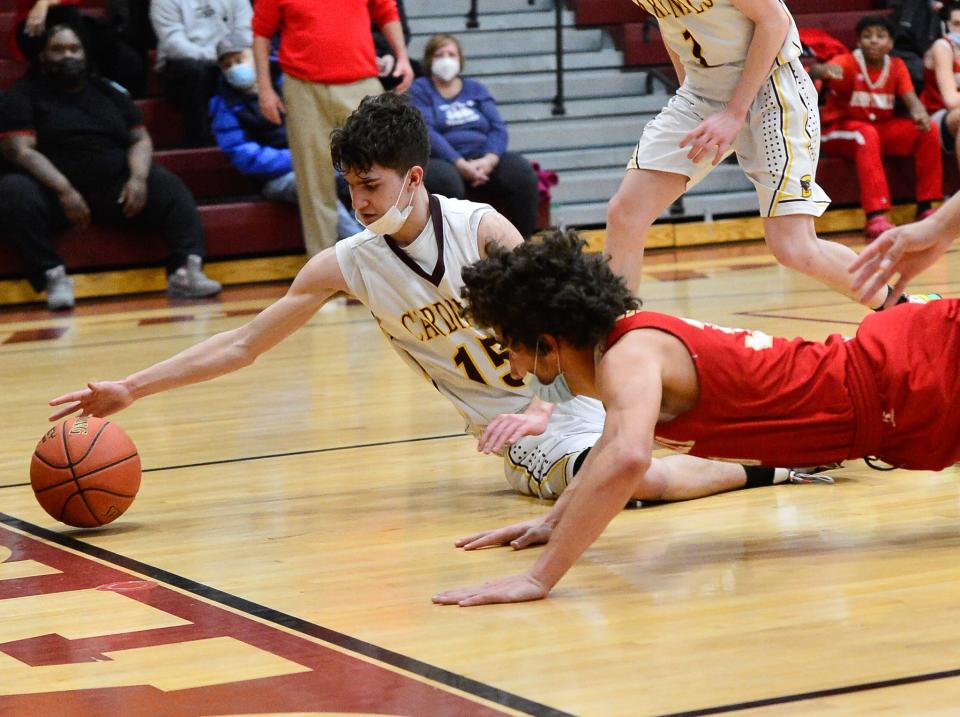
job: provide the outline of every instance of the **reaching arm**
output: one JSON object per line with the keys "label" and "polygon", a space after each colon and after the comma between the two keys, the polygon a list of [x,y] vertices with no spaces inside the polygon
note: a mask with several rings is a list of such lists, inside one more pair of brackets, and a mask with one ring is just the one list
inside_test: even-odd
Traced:
{"label": "reaching arm", "polygon": [[724,110],[709,117],[681,141],[680,147],[692,144],[688,155],[695,162],[705,157],[716,147],[712,163],[717,165],[731,145],[745,122],[747,113],[765,79],[769,76],[771,69],[787,35],[790,25],[789,17],[778,0],[731,0],[732,4],[754,23],[755,27],[746,55],[743,71]]}
{"label": "reaching arm", "polygon": [[215,335],[176,355],[118,381],[92,383],[85,389],[60,396],[50,401],[51,406],[64,406],[49,418],[53,421],[80,409],[82,415],[105,416],[120,410],[142,397],[190,384],[208,380],[252,364],[256,358],[277,344],[307,322],[335,292],[348,290],[339,268],[334,248],[329,248],[311,259],[298,275],[285,296],[270,306],[248,323],[238,328]]}
{"label": "reaching arm", "polygon": [[546,518],[557,522],[547,545],[529,572],[469,588],[445,592],[434,597],[434,602],[464,606],[543,599],[579,557],[596,539],[630,499],[650,465],[654,430],[659,413],[662,391],[661,379],[662,369],[661,360],[638,342],[626,337],[604,356],[598,368],[597,387],[607,409],[603,433],[582,467],[575,482],[564,493]]}
{"label": "reaching arm", "polygon": [[895,303],[915,276],[935,263],[949,248],[960,233],[960,194],[955,194],[934,213],[922,221],[893,228],[885,232],[864,249],[848,270],[855,275],[852,289],[861,298],[873,295],[891,280],[894,275],[900,275],[890,294],[886,306]]}

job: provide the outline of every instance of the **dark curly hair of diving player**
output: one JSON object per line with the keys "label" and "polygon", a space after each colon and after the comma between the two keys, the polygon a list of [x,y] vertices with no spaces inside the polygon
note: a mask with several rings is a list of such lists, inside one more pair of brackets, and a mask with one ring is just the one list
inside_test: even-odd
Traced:
{"label": "dark curly hair of diving player", "polygon": [[465,313],[475,325],[493,329],[505,344],[533,349],[541,335],[550,334],[578,347],[594,346],[602,341],[613,327],[615,320],[627,311],[639,308],[641,303],[627,288],[623,279],[612,272],[604,254],[583,252],[585,241],[574,231],[550,230],[510,251],[495,244],[487,245],[488,257],[463,269]]}

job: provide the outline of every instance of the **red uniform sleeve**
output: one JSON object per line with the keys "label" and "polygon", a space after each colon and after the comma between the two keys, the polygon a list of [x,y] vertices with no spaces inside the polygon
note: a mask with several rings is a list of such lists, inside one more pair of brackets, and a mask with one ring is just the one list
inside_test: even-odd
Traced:
{"label": "red uniform sleeve", "polygon": [[371,19],[382,29],[386,23],[399,20],[399,14],[397,9],[396,0],[368,0],[368,6]]}
{"label": "red uniform sleeve", "polygon": [[278,0],[257,0],[254,4],[254,13],[252,21],[252,28],[254,35],[268,38],[272,38],[280,28],[281,17]]}
{"label": "red uniform sleeve", "polygon": [[909,71],[905,63],[901,58],[891,56],[892,63],[891,68],[894,81],[894,92],[896,96],[901,97],[907,93],[915,90]]}

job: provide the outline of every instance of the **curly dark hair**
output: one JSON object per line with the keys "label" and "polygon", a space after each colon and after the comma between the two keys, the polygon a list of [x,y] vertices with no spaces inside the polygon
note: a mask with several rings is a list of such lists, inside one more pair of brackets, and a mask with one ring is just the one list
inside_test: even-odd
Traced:
{"label": "curly dark hair", "polygon": [[404,173],[414,166],[426,167],[431,153],[426,125],[420,110],[411,105],[405,96],[388,92],[378,95],[365,97],[357,108],[346,120],[342,127],[334,130],[330,138],[333,163],[338,171],[367,172],[374,163]]}
{"label": "curly dark hair", "polygon": [[487,245],[487,257],[463,269],[465,313],[477,326],[494,329],[506,344],[532,349],[543,333],[559,337],[578,347],[594,346],[612,330],[616,318],[629,310],[639,308],[641,302],[631,294],[622,278],[613,273],[604,255],[584,252],[585,241],[574,231],[551,230],[511,251],[496,244]]}
{"label": "curly dark hair", "polygon": [[860,18],[855,27],[855,31],[858,37],[867,29],[877,27],[885,29],[892,39],[895,34],[895,27],[892,21],[887,17],[879,15],[867,15]]}

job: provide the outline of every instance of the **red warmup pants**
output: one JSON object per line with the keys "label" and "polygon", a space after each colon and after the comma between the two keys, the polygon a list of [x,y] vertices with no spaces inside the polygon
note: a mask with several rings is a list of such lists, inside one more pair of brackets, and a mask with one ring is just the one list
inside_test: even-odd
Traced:
{"label": "red warmup pants", "polygon": [[888,209],[891,205],[889,188],[881,156],[914,156],[916,181],[916,201],[930,201],[942,199],[942,158],[937,127],[933,122],[927,132],[918,129],[911,119],[901,117],[895,117],[877,122],[849,119],[832,122],[822,128],[821,149],[826,154],[848,158],[855,162],[859,181],[861,204],[867,214]]}

